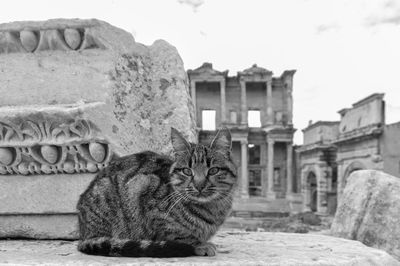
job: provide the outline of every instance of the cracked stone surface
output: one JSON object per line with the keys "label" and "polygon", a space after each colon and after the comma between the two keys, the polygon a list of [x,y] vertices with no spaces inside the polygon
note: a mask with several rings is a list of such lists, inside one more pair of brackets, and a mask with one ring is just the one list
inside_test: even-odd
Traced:
{"label": "cracked stone surface", "polygon": [[197,257],[161,259],[149,258],[116,258],[96,256],[90,256],[79,253],[76,249],[77,242],[61,241],[42,241],[8,240],[0,241],[0,265],[166,265],[170,264],[179,265],[289,265],[297,266],[330,265],[366,266],[371,265],[399,266],[400,263],[384,251],[365,246],[361,242],[321,235],[258,232],[222,231],[215,237],[213,242],[217,245],[218,253],[216,257]]}

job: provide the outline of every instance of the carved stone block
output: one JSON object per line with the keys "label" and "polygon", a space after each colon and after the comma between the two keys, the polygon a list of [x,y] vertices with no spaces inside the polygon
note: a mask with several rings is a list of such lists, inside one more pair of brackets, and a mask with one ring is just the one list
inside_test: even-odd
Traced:
{"label": "carved stone block", "polygon": [[[93,173],[104,168],[110,161],[112,154],[109,145],[104,138],[100,138],[101,133],[98,128],[89,120],[79,117],[79,110],[85,109],[84,105],[82,106],[68,107],[58,107],[56,113],[52,107],[52,113],[47,112],[49,108],[43,108],[39,111],[28,110],[28,112],[23,113],[7,107],[0,108],[0,115],[7,112],[7,117],[0,117],[0,175],[13,174],[19,174],[23,175],[34,174],[53,174],[66,173],[70,174],[77,173],[89,172]],[[70,115],[75,112],[75,117]]]}
{"label": "carved stone block", "polygon": [[131,34],[98,20],[58,19],[41,22],[14,22],[0,25],[0,133],[0,228],[0,237],[67,238],[77,238],[76,229],[75,205],[80,195],[97,172],[107,166],[114,155],[121,156],[145,150],[167,153],[171,152],[170,135],[170,126],[177,127],[189,140],[195,141],[195,127],[192,102],[189,95],[187,78],[182,61],[175,48],[164,41],[157,41],[149,47],[136,43]]}

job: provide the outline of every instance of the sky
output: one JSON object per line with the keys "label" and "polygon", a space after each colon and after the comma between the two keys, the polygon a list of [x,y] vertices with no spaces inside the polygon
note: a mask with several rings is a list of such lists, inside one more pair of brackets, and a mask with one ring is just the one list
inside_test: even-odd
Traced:
{"label": "sky", "polygon": [[133,34],[136,41],[148,45],[159,39],[165,39],[177,48],[187,69],[197,68],[204,62],[212,62],[214,68],[221,71],[228,70],[231,76],[255,63],[274,72],[274,76],[279,76],[285,70],[296,69],[293,91],[294,103],[294,126],[298,129],[295,135],[295,144],[302,144],[302,129],[308,125],[309,120],[340,120],[337,111],[375,92],[385,93],[386,107],[386,123],[400,122],[400,0],[94,0],[71,0],[67,1],[45,0],[12,0],[3,5],[0,11],[0,23],[23,20],[42,20],[54,18],[95,18],[104,20]]}

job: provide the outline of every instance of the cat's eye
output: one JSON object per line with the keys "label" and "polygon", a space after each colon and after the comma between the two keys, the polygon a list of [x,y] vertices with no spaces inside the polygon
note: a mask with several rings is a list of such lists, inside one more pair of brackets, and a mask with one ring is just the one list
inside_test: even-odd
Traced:
{"label": "cat's eye", "polygon": [[218,173],[219,172],[219,168],[217,167],[213,167],[208,170],[208,175],[214,175]]}
{"label": "cat's eye", "polygon": [[184,168],[182,171],[185,175],[190,176],[192,176],[192,170],[188,168]]}

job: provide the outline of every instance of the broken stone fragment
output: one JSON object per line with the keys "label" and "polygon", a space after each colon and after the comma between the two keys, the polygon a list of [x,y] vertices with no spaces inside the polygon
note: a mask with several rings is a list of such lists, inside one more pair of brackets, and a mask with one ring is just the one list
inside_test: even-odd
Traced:
{"label": "broken stone fragment", "polygon": [[77,237],[76,218],[76,206],[79,196],[98,172],[108,165],[113,156],[121,156],[146,150],[151,150],[167,154],[171,153],[170,132],[171,126],[182,132],[188,140],[195,141],[196,137],[193,109],[189,93],[186,73],[181,59],[176,49],[165,41],[157,41],[148,47],[135,42],[131,34],[99,20],[58,19],[40,22],[14,22],[0,25],[0,144],[0,237],[64,238],[73,239]]}
{"label": "broken stone fragment", "polygon": [[365,245],[385,250],[399,260],[400,258],[400,179],[382,172],[374,170],[361,170],[352,173],[348,179],[347,183],[337,209],[331,228],[331,234],[338,237],[342,237],[361,241]]}

